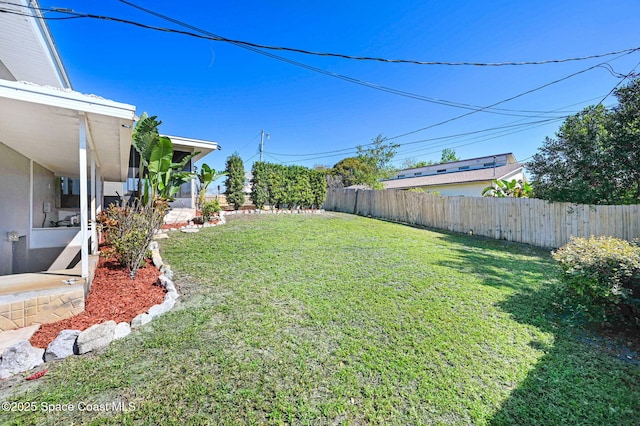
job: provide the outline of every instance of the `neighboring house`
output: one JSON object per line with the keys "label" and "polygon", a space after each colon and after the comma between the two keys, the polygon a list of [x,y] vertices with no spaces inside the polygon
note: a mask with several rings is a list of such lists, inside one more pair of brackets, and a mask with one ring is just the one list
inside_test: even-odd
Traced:
{"label": "neighboring house", "polygon": [[404,190],[414,188],[418,188],[448,196],[462,195],[467,196],[481,196],[483,189],[492,184],[493,180],[521,180],[526,183],[526,178],[524,174],[524,165],[517,162],[512,152],[451,162],[409,169],[399,170],[393,179],[382,181],[385,189],[399,189]]}
{"label": "neighboring house", "polygon": [[[84,300],[90,284],[91,265],[98,248],[97,230],[91,226],[104,205],[103,196],[106,182],[126,182],[129,170],[132,130],[136,119],[134,106],[74,91],[36,0],[16,0],[2,5],[0,19],[0,331],[24,326],[34,323],[45,323],[72,316],[84,310]],[[195,151],[210,152],[219,147],[215,143],[172,137],[178,151],[191,152]]]}

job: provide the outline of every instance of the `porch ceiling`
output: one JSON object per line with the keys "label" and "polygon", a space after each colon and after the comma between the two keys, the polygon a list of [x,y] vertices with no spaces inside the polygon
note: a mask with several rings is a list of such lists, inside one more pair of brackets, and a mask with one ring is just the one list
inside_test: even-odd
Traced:
{"label": "porch ceiling", "polygon": [[75,92],[30,84],[0,80],[0,142],[38,163],[60,176],[79,176],[79,140],[80,118],[85,115],[87,123],[87,147],[95,150],[98,165],[105,180],[120,181],[126,180],[131,133],[135,114],[135,107]]}

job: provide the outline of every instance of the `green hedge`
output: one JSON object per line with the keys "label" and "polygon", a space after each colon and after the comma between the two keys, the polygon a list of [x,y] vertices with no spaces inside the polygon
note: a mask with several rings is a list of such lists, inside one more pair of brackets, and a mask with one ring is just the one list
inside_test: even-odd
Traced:
{"label": "green hedge", "polygon": [[590,319],[600,322],[623,323],[627,325],[640,326],[640,248],[637,244],[611,237],[592,237],[588,238],[573,238],[564,246],[552,254],[559,263],[563,272],[562,277],[572,297],[575,308],[587,314]]}
{"label": "green hedge", "polygon": [[299,208],[320,208],[326,196],[326,172],[321,170],[314,170],[299,166],[287,166],[262,162],[255,162],[252,168],[252,190],[250,196],[253,203],[260,209],[269,204],[272,208],[281,208],[286,207],[290,209]]}

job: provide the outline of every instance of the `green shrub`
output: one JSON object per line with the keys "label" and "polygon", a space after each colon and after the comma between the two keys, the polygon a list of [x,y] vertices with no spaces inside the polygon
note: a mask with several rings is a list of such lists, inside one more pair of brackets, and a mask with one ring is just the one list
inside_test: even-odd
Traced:
{"label": "green shrub", "polygon": [[221,211],[221,209],[218,198],[211,201],[207,201],[202,204],[202,208],[201,210],[204,221],[206,222],[210,221],[212,217]]}
{"label": "green shrub", "polygon": [[628,325],[640,326],[640,247],[627,241],[611,237],[593,237],[587,238],[573,238],[564,246],[553,253],[554,259],[558,261],[563,271],[563,281],[567,286],[576,308],[585,313],[590,319],[602,322],[622,322]]}
{"label": "green shrub", "polygon": [[99,227],[103,233],[104,241],[110,248],[105,251],[113,254],[121,265],[128,268],[132,279],[136,276],[138,269],[145,264],[145,258],[149,256],[148,247],[153,238],[154,231],[162,226],[164,214],[164,204],[153,207],[138,202],[120,207],[111,205],[98,216]]}

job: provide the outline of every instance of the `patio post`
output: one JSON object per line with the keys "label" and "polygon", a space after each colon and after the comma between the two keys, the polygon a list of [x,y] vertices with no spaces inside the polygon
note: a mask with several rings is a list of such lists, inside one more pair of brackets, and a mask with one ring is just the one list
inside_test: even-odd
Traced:
{"label": "patio post", "polygon": [[91,223],[91,253],[96,255],[97,251],[97,228],[96,223],[97,195],[96,160],[96,154],[94,150],[90,150],[90,163],[91,177],[90,181],[91,185],[91,205],[90,209]]}
{"label": "patio post", "polygon": [[89,264],[88,260],[89,250],[87,243],[88,237],[88,204],[87,199],[88,195],[87,180],[87,127],[85,114],[79,115],[79,163],[80,185],[80,217],[81,239],[81,275],[84,279],[88,277]]}

